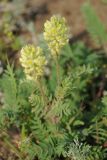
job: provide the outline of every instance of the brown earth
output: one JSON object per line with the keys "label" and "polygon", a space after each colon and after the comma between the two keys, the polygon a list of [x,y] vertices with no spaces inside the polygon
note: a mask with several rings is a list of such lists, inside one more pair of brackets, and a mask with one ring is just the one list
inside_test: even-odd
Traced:
{"label": "brown earth", "polygon": [[[43,31],[43,25],[46,20],[47,19],[51,17],[52,15],[56,14],[60,14],[66,18],[69,26],[70,26],[71,33],[76,34],[77,34],[83,31],[85,28],[84,19],[81,10],[82,5],[87,1],[85,0],[30,0],[29,2],[31,6],[35,7],[33,8],[38,8],[43,5],[44,5],[46,12],[45,14],[38,14],[38,16],[36,18],[35,24],[37,33]],[[107,15],[106,17],[107,9],[107,3],[105,3],[103,2],[105,1],[107,2],[107,0],[94,0],[90,0],[97,13],[100,17],[106,24],[107,26]]]}

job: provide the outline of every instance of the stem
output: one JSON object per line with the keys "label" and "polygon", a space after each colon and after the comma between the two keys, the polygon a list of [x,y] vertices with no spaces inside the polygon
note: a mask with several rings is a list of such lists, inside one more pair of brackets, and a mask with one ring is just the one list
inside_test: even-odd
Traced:
{"label": "stem", "polygon": [[98,128],[98,123],[96,119],[96,143],[99,143],[99,139]]}
{"label": "stem", "polygon": [[45,96],[43,85],[42,87],[41,79],[38,79],[37,82],[41,95],[45,104],[46,106],[48,101],[47,100],[46,94]]}
{"label": "stem", "polygon": [[81,113],[85,108],[83,107],[82,109],[81,107],[79,111],[78,109],[78,111],[74,117],[71,117],[69,121],[66,126],[67,129],[70,133],[71,128],[70,125],[72,125],[75,120]]}
{"label": "stem", "polygon": [[59,56],[55,57],[56,68],[56,72],[57,82],[58,87],[60,84],[60,66],[58,62],[60,61],[58,61],[58,57]]}

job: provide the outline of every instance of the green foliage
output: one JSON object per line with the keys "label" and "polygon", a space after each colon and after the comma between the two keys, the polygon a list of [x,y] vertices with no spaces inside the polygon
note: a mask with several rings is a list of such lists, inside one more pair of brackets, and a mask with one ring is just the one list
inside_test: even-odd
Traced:
{"label": "green foliage", "polygon": [[[91,106],[90,111],[87,112],[87,107],[85,106],[86,100],[89,104],[88,99],[92,96],[88,90],[94,82],[94,77],[98,77],[100,73],[101,74],[103,67],[100,66],[103,65],[103,58],[99,67],[99,60],[96,54],[96,65],[94,68],[94,63],[91,61],[87,61],[87,57],[90,55],[84,57],[84,64],[81,60],[81,65],[77,65],[78,61],[73,60],[73,56],[71,63],[69,61],[69,68],[65,68],[65,65],[69,59],[66,59],[66,54],[63,53],[63,56],[61,57],[62,75],[61,85],[57,86],[57,83],[55,89],[51,92],[48,81],[50,80],[50,77],[47,81],[43,82],[43,85],[46,85],[45,88],[47,87],[48,103],[46,104],[41,96],[41,93],[38,86],[35,82],[26,80],[22,72],[18,72],[14,73],[14,69],[9,64],[1,80],[1,88],[3,92],[4,101],[3,106],[0,113],[0,126],[2,130],[5,126],[6,131],[8,128],[16,126],[20,132],[21,136],[18,147],[19,152],[22,156],[22,159],[29,159],[33,160],[35,156],[42,160],[53,160],[61,156],[65,157],[65,149],[69,142],[73,141],[76,138],[81,139],[81,141],[87,141],[88,138],[93,138],[95,142],[94,148],[99,144],[104,144],[106,137],[106,123],[104,123],[104,116],[102,119],[102,115],[104,113],[105,109],[104,105],[106,104],[106,96],[105,96],[97,109],[97,103],[90,104]],[[98,155],[90,151],[93,153],[90,157],[97,157]],[[72,51],[74,51],[74,56],[76,52],[74,47],[72,45]],[[103,108],[102,107],[102,102],[104,103]],[[85,52],[82,52],[80,47],[81,54]],[[102,153],[99,156],[102,157]],[[55,69],[53,66],[52,70]],[[67,69],[67,72],[64,71]],[[81,47],[84,48],[84,46]],[[17,156],[20,157],[20,155]]]}
{"label": "green foliage", "polygon": [[[78,117],[82,112],[78,105],[80,104],[83,98],[80,96],[83,90],[87,85],[87,78],[91,78],[91,74],[93,73],[93,69],[90,68],[90,66],[83,66],[75,68],[75,72],[69,73],[69,76],[62,81],[61,86],[56,87],[56,90],[54,96],[49,98],[49,102],[46,106],[43,100],[38,89],[33,82],[28,82],[25,80],[17,80],[17,76],[14,75],[13,71],[8,64],[7,69],[2,79],[2,86],[4,93],[4,105],[6,110],[3,109],[5,120],[7,111],[8,109],[12,115],[14,114],[13,120],[8,116],[9,120],[12,126],[16,125],[20,130],[24,124],[26,133],[25,139],[30,139],[29,144],[27,141],[28,148],[24,147],[23,141],[21,141],[22,147],[19,152],[25,152],[25,155],[29,157],[30,160],[33,155],[32,150],[40,150],[39,152],[33,153],[40,159],[51,159],[64,154],[64,147],[69,139],[71,140],[75,133],[75,129],[84,124],[81,118]],[[10,94],[9,90],[12,90],[12,94]],[[11,97],[11,102],[10,99],[10,95],[15,97]],[[13,108],[17,108],[14,111]],[[85,80],[85,75],[87,77]],[[77,95],[75,98],[75,93]],[[25,148],[25,151],[22,150]],[[83,79],[83,81],[80,80]]]}
{"label": "green foliage", "polygon": [[74,143],[71,143],[68,150],[66,154],[67,154],[67,158],[68,157],[72,160],[84,160],[88,159],[90,152],[90,146],[86,145],[83,144],[78,142],[78,140],[74,140]]}
{"label": "green foliage", "polygon": [[106,154],[106,150],[103,150],[102,147],[94,146],[92,147],[88,145],[81,143],[78,142],[78,140],[74,140],[74,142],[70,144],[70,147],[69,145],[68,149],[65,154],[68,158],[69,157],[70,160],[98,160],[103,159],[107,156],[105,156]]}
{"label": "green foliage", "polygon": [[83,11],[85,19],[87,26],[87,28],[90,34],[95,41],[102,45],[104,45],[107,41],[107,33],[105,27],[102,22],[101,22],[99,18],[96,14],[95,11],[92,6],[88,3],[86,3],[83,7]]}
{"label": "green foliage", "polygon": [[[17,87],[16,80],[14,76],[13,69],[13,67],[10,67],[9,63],[7,66],[7,71],[6,69],[4,76],[3,74],[3,79],[1,83],[2,89],[3,87],[4,95],[4,103],[5,101],[4,105],[6,106],[9,106],[11,108],[15,107],[17,104],[16,95],[17,97]],[[11,91],[11,95],[10,93]]]}
{"label": "green foliage", "polygon": [[[60,71],[59,77],[57,77],[57,71],[55,61],[47,55],[48,64],[43,78],[40,82],[40,87],[36,81],[26,80],[25,76],[21,68],[15,70],[14,66],[9,65],[0,79],[0,91],[2,94],[2,100],[0,104],[0,129],[1,133],[0,135],[3,142],[7,144],[15,154],[17,159],[22,160],[61,160],[59,159],[68,160],[106,160],[107,154],[106,146],[107,134],[107,89],[106,85],[107,79],[107,63],[107,58],[104,51],[93,51],[85,46],[82,42],[78,42],[71,45],[67,45],[63,48],[61,56],[58,62]],[[93,8],[87,3],[83,8],[89,32],[93,38],[103,44],[106,42],[106,35],[104,27],[94,12]],[[18,141],[11,140],[14,136],[10,139],[12,130],[17,131]],[[60,78],[60,83],[57,83],[57,78]],[[43,47],[46,53],[46,46]],[[47,69],[49,72],[47,75]]]}

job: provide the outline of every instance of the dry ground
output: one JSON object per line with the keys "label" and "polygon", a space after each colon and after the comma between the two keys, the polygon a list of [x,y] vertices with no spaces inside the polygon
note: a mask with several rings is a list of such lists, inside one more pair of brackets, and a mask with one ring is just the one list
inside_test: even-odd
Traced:
{"label": "dry ground", "polygon": [[[43,29],[43,25],[46,19],[50,17],[51,15],[56,14],[60,14],[66,17],[69,27],[70,25],[70,30],[71,30],[73,34],[77,34],[84,30],[85,28],[84,20],[83,16],[81,12],[81,6],[87,1],[85,0],[30,0],[29,3],[35,8],[39,7],[43,5],[45,6],[45,10],[48,12],[44,14],[39,14],[36,18],[35,24],[36,26],[36,30],[37,32],[41,32]],[[94,0],[90,0],[95,9],[97,13],[100,17],[106,24],[107,26],[107,15],[106,17],[107,9],[107,3],[105,3],[103,2],[105,1],[107,2],[107,0]]]}

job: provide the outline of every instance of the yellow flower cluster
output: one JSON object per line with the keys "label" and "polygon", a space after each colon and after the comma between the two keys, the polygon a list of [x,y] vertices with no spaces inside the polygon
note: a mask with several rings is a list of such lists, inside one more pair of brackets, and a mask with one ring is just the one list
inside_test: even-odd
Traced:
{"label": "yellow flower cluster", "polygon": [[[60,54],[60,51],[64,45],[68,42],[68,28],[66,27],[66,23],[65,18],[63,18],[59,16],[54,16],[49,20],[51,21],[46,21],[45,25],[44,26],[45,29],[44,33],[44,37],[48,44],[49,48],[50,49],[53,56],[56,57]],[[27,79],[31,79],[36,80],[40,78],[43,75],[44,71],[44,66],[45,66],[47,62],[45,56],[43,56],[43,52],[41,48],[39,47],[35,47],[32,45],[26,45],[26,46],[22,48],[21,53],[20,61],[21,63],[27,78]]]}
{"label": "yellow flower cluster", "polygon": [[48,44],[49,48],[50,49],[53,56],[58,56],[60,53],[61,48],[68,42],[68,28],[66,27],[66,23],[65,18],[63,18],[59,16],[54,16],[52,17],[51,17],[50,21],[46,21],[46,23],[44,25],[44,37]]}
{"label": "yellow flower cluster", "polygon": [[32,80],[30,79],[36,80],[43,75],[44,71],[44,66],[45,66],[47,62],[46,63],[46,58],[43,56],[43,52],[41,48],[40,47],[36,47],[36,48],[32,45],[26,45],[28,46],[23,47],[21,51],[21,55],[20,60],[21,63],[23,68],[24,68],[24,71],[26,75],[27,79],[28,79]]}

